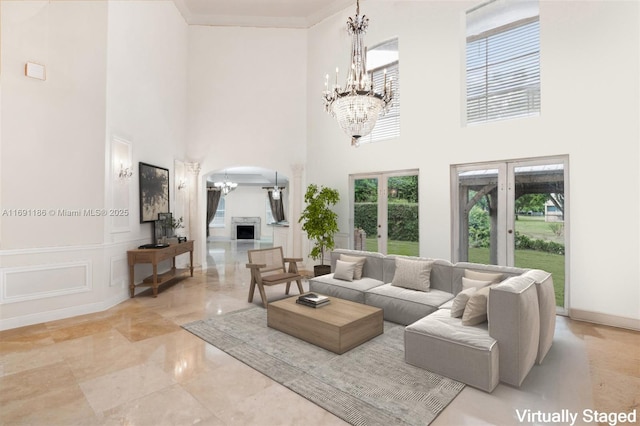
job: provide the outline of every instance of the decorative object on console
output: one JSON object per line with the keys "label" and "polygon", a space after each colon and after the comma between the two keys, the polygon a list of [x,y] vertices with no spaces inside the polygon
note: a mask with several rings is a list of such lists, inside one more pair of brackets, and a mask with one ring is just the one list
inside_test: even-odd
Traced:
{"label": "decorative object on console", "polygon": [[215,187],[220,189],[223,195],[225,195],[225,196],[230,192],[237,188],[238,184],[238,183],[231,182],[228,178],[226,171],[225,172],[225,177],[223,181],[214,182]]}
{"label": "decorative object on console", "polygon": [[308,238],[313,241],[313,246],[309,255],[313,260],[321,259],[321,265],[314,265],[314,276],[324,275],[330,273],[330,265],[324,265],[324,258],[325,250],[332,250],[335,246],[334,235],[338,231],[337,214],[330,207],[336,204],[340,198],[339,192],[331,188],[310,184],[307,188],[305,195],[306,206],[298,222],[303,222],[302,230],[306,232]]}
{"label": "decorative object on console", "polygon": [[359,139],[369,134],[375,126],[378,116],[387,112],[393,102],[393,91],[391,79],[387,81],[386,72],[383,86],[381,91],[376,92],[372,75],[368,74],[366,67],[366,49],[364,48],[363,37],[367,29],[369,20],[365,15],[360,16],[359,0],[356,6],[356,15],[347,20],[347,31],[352,36],[351,61],[346,83],[344,87],[338,85],[338,68],[336,68],[335,84],[329,89],[329,74],[325,78],[325,88],[323,95],[325,110],[336,118],[343,131],[351,137],[352,146],[359,146]]}
{"label": "decorative object on console", "polygon": [[154,240],[156,244],[163,244],[167,243],[167,238],[173,237],[171,224],[173,221],[172,213],[158,213],[158,220],[154,221]]}
{"label": "decorative object on console", "polygon": [[164,168],[140,162],[139,167],[140,212],[140,223],[156,221],[159,213],[167,213],[170,211],[169,206],[169,170]]}

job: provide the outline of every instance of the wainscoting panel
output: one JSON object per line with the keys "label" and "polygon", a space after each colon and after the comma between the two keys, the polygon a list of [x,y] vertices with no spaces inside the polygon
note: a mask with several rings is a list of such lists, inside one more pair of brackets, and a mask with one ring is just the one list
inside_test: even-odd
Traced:
{"label": "wainscoting panel", "polygon": [[116,287],[125,288],[128,284],[128,263],[126,254],[119,256],[115,256],[111,257],[110,266],[110,274],[109,287]]}
{"label": "wainscoting panel", "polygon": [[39,265],[9,268],[3,268],[0,277],[0,304],[6,304],[92,291],[91,261],[77,261],[72,262],[46,265]]}

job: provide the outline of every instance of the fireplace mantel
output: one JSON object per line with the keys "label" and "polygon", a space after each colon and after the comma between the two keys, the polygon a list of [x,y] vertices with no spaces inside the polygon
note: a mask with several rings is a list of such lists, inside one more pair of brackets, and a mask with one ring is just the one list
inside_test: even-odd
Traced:
{"label": "fireplace mantel", "polygon": [[240,224],[240,226],[254,226],[254,239],[260,239],[261,235],[261,217],[231,217],[231,239],[236,241],[237,237],[237,228]]}

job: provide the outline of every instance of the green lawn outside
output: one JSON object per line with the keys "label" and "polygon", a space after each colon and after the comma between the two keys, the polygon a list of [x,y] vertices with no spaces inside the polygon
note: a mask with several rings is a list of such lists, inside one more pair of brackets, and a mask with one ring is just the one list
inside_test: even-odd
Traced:
{"label": "green lawn outside", "polygon": [[518,220],[515,223],[515,227],[516,231],[533,239],[539,239],[564,244],[564,235],[559,236],[554,233],[551,226],[558,226],[559,222],[545,222],[544,216],[532,216],[520,215]]}

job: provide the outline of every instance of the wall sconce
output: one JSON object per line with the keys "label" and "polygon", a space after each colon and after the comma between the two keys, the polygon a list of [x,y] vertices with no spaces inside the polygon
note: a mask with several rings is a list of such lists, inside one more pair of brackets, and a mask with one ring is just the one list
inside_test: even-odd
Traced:
{"label": "wall sconce", "polygon": [[181,179],[179,182],[177,189],[180,190],[182,190],[186,188],[187,184],[185,179]]}
{"label": "wall sconce", "polygon": [[133,174],[133,171],[131,167],[124,167],[123,163],[120,164],[120,169],[118,175],[118,179],[122,181],[129,181]]}

